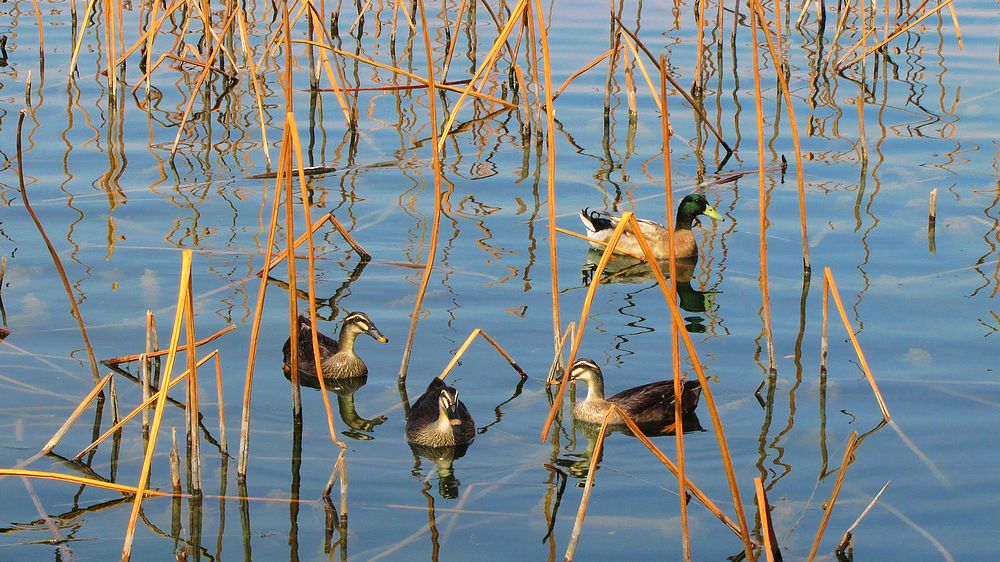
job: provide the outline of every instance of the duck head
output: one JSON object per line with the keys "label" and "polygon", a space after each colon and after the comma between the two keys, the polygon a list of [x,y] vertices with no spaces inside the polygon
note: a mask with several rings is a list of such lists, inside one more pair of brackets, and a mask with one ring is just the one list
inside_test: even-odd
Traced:
{"label": "duck head", "polygon": [[602,380],[602,373],[600,368],[592,359],[582,358],[574,362],[571,368],[569,379],[570,381],[581,380],[588,383],[592,383]]}
{"label": "duck head", "polygon": [[457,406],[459,402],[458,390],[453,387],[445,386],[440,390],[438,398],[439,411],[441,415],[445,416],[450,420],[452,424],[459,423]]}
{"label": "duck head", "polygon": [[708,202],[704,195],[696,193],[692,193],[684,197],[678,206],[677,221],[679,223],[685,222],[690,223],[691,220],[700,215],[704,215],[716,220],[725,220]]}
{"label": "duck head", "polygon": [[381,343],[388,343],[388,338],[381,333],[367,314],[363,312],[351,312],[344,320],[344,324],[342,330],[348,330],[358,334],[363,333],[368,335]]}

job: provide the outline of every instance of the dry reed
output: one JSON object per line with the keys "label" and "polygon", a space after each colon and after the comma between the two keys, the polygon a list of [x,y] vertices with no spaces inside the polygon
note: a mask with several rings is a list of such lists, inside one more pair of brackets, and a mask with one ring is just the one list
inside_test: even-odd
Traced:
{"label": "dry reed", "polygon": [[873,391],[885,421],[891,421],[891,417],[881,393],[867,363],[866,359],[845,311],[830,268],[824,268],[824,303],[822,349],[821,354],[825,366],[826,351],[828,346],[827,341],[827,295],[831,293],[845,328],[854,348],[861,367]]}
{"label": "dry reed", "polygon": [[758,514],[761,524],[761,533],[763,537],[764,551],[766,555],[767,562],[771,562],[780,561],[782,558],[779,551],[777,539],[774,531],[770,513],[770,507],[764,487],[762,479],[757,476],[754,480],[758,510]]}
{"label": "dry reed", "polygon": [[518,375],[525,379],[529,376],[524,371],[502,347],[490,336],[480,328],[477,328],[472,331],[463,344],[453,355],[451,359],[443,371],[439,374],[437,378],[444,380],[447,375],[457,363],[476,337],[480,336],[493,346],[508,362]]}
{"label": "dry reed", "polygon": [[812,561],[815,557],[817,552],[828,522],[839,494],[847,468],[851,461],[856,444],[856,440],[858,435],[856,431],[851,433],[846,446],[838,474],[830,498],[826,504],[823,517],[820,524],[808,556],[807,560]]}
{"label": "dry reed", "polygon": [[18,117],[16,137],[16,155],[18,179],[18,185],[23,204],[39,232],[52,259],[70,303],[72,314],[78,325],[87,354],[93,380],[96,384],[101,378],[98,372],[97,363],[86,329],[84,320],[78,306],[76,297],[69,282],[64,268],[58,254],[49,239],[40,221],[29,202],[25,185],[22,140],[23,121],[26,114],[26,110],[21,110]]}
{"label": "dry reed", "polygon": [[156,405],[150,431],[150,439],[146,449],[138,483],[135,487],[138,491],[135,498],[126,530],[122,552],[122,560],[130,560],[135,527],[142,501],[148,482],[149,474],[158,434],[164,410],[165,402],[179,342],[181,326],[186,308],[189,302],[188,294],[191,290],[191,272],[192,250],[184,250],[182,254],[182,261],[179,288],[176,309],[167,358],[162,377],[161,388],[157,395]]}

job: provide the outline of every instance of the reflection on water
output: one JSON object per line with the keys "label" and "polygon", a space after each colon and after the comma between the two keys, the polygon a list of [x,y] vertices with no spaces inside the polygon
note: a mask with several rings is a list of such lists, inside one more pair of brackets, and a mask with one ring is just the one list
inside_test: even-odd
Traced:
{"label": "reflection on water", "polygon": [[[357,412],[355,400],[355,393],[368,383],[368,376],[332,378],[323,380],[327,392],[335,393],[337,398],[339,416],[349,429],[341,433],[356,440],[365,440],[374,439],[374,435],[370,434],[376,426],[383,424],[388,419],[383,414],[369,419],[362,416]],[[321,390],[320,381],[314,374],[300,373],[299,382],[301,386]],[[285,379],[291,380],[290,371],[284,370]]]}
{"label": "reflection on water", "polygon": [[[422,482],[434,476],[434,472],[437,471],[438,487],[438,492],[441,497],[447,499],[455,499],[459,497],[460,482],[455,474],[453,463],[464,456],[469,448],[470,444],[448,447],[435,447],[420,445],[410,442],[409,445],[414,458],[414,463],[412,471],[413,476]],[[422,458],[431,461],[432,465],[431,470],[425,470],[422,466]]]}
{"label": "reflection on water", "polygon": [[[698,257],[678,259],[676,264],[678,304],[683,311],[702,314],[710,312],[716,317],[718,313],[715,296],[719,291],[699,291],[691,284],[695,276]],[[616,254],[612,256],[605,268],[601,283],[622,284],[648,284],[646,288],[656,286],[656,279],[650,265],[644,260]],[[590,249],[581,270],[582,286],[589,286],[602,256],[600,251]],[[685,316],[686,327],[690,333],[704,333],[706,329],[704,316]],[[664,277],[670,279],[670,262],[659,262],[658,264]],[[630,292],[625,295],[626,300],[635,293]]]}
{"label": "reflection on water", "polygon": [[[573,428],[580,431],[586,441],[586,448],[581,452],[575,450],[564,452],[556,461],[557,465],[563,467],[575,478],[585,480],[593,462],[598,463],[598,468],[607,448],[602,448],[601,454],[594,460],[593,455],[600,430],[600,425],[574,418]],[[655,425],[639,426],[640,430],[648,437],[675,436],[676,423],[665,426],[661,425]],[[696,412],[682,414],[682,427],[685,434],[705,431],[701,424]],[[620,433],[634,438],[634,435],[627,426],[609,426],[606,434]],[[577,486],[582,486],[583,482],[579,482]]]}

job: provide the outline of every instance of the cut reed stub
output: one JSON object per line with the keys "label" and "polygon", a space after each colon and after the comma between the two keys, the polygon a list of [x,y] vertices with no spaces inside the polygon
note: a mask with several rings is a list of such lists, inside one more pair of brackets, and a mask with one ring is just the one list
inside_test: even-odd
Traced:
{"label": "cut reed stub", "polygon": [[929,253],[934,254],[936,250],[935,229],[936,231],[936,207],[937,189],[933,189],[930,193],[929,200],[928,231],[928,237]]}

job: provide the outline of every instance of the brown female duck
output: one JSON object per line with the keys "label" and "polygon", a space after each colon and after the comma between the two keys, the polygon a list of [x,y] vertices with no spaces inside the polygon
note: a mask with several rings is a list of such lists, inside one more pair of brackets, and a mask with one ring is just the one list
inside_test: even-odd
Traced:
{"label": "brown female duck", "polygon": [[[368,372],[366,364],[354,351],[355,340],[359,334],[367,334],[381,343],[387,343],[388,339],[378,330],[368,315],[362,312],[352,312],[345,317],[337,341],[321,333],[317,333],[319,343],[322,372],[325,379],[366,376]],[[312,328],[309,318],[299,315],[298,342],[297,356],[300,373],[314,378],[317,376],[312,345]],[[283,346],[284,363],[283,367],[286,371],[290,369],[290,356],[291,342],[290,337]]]}
{"label": "brown female duck", "polygon": [[[601,424],[612,404],[626,412],[638,426],[666,425],[674,422],[674,385],[672,380],[657,381],[625,390],[606,399],[604,393],[604,382],[601,368],[591,359],[579,359],[573,365],[570,372],[570,380],[580,380],[588,384],[587,398],[577,403],[573,410],[574,417],[585,422]],[[682,382],[682,413],[694,412],[700,398],[701,388],[697,380]],[[618,412],[612,414],[609,423],[615,425],[625,424]]]}
{"label": "brown female duck", "polygon": [[458,398],[458,391],[437,377],[431,380],[426,390],[414,403],[410,409],[405,430],[407,440],[411,443],[431,447],[451,447],[471,443],[476,433],[475,422],[466,407]]}
{"label": "brown female duck", "polygon": [[[678,206],[674,231],[675,254],[677,258],[697,257],[698,253],[696,240],[691,228],[694,220],[697,216],[704,215],[716,220],[725,220],[708,202],[703,194],[689,194],[683,198]],[[621,218],[604,213],[582,209],[579,215],[586,228],[588,237],[605,242],[609,241]],[[644,219],[637,219],[641,231],[648,241],[655,258],[659,260],[669,260],[669,230],[660,224]],[[636,238],[626,229],[616,246],[615,251],[642,255],[642,251]],[[603,251],[603,246],[592,242],[592,247]]]}

